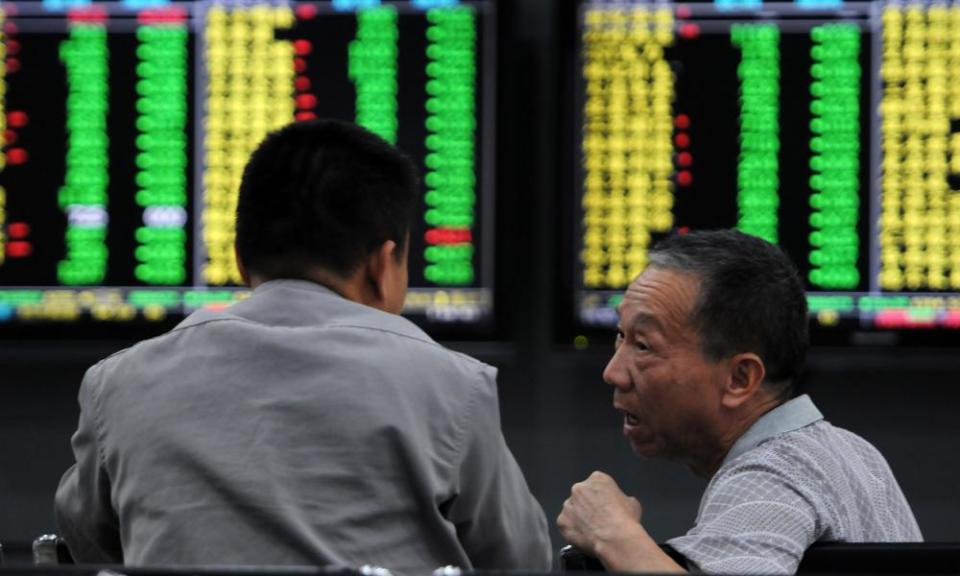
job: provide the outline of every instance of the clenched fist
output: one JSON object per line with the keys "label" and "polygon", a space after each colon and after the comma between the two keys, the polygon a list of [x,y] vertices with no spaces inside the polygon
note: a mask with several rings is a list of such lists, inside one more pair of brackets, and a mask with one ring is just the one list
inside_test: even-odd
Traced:
{"label": "clenched fist", "polygon": [[605,473],[595,471],[584,481],[574,485],[557,520],[558,527],[565,540],[587,554],[597,556],[610,571],[657,572],[684,572],[683,568],[668,557],[650,537],[641,524],[642,506],[638,500],[623,493],[615,481]]}
{"label": "clenched fist", "polygon": [[588,554],[599,556],[597,548],[616,539],[631,526],[639,524],[641,518],[642,508],[640,502],[635,498],[625,495],[613,479],[605,473],[595,471],[584,481],[573,485],[570,497],[565,501],[562,511],[557,520],[558,527],[565,540]]}

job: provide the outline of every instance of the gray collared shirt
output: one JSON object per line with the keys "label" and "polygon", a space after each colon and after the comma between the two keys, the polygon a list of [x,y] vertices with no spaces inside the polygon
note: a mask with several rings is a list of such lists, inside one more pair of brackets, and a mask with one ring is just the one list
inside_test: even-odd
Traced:
{"label": "gray collared shirt", "polygon": [[733,446],[703,495],[695,526],[685,535],[668,541],[670,545],[687,558],[692,568],[711,573],[763,574],[794,573],[806,549],[816,541],[861,542],[901,542],[922,541],[922,535],[908,504],[883,456],[865,440],[826,421],[806,394],[783,404],[759,418]]}
{"label": "gray collared shirt", "polygon": [[427,574],[441,564],[480,569],[547,570],[552,552],[545,515],[531,493],[501,433],[495,369],[437,344],[407,319],[349,301],[314,283],[282,279],[260,285],[250,298],[219,312],[197,311],[171,332],[115,354],[89,370],[80,388],[80,422],[72,442],[77,462],[64,476],[56,497],[58,524],[78,562],[138,565],[380,565],[400,574]]}

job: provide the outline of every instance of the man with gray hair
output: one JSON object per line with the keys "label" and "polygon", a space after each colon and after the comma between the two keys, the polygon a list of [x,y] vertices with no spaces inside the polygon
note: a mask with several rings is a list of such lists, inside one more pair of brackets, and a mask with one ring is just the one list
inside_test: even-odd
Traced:
{"label": "man with gray hair", "polygon": [[794,573],[806,549],[816,541],[863,542],[922,541],[922,536],[911,510],[883,456],[864,439],[828,423],[807,395],[794,397],[796,381],[808,348],[807,311],[804,289],[792,263],[780,249],[760,239],[734,231],[710,231],[671,236],[651,251],[649,267],[629,285],[620,308],[616,349],[602,376],[614,388],[613,405],[624,417],[623,432],[639,456],[675,459],[687,465],[695,474],[709,479],[693,529],[667,543],[683,557],[685,566],[673,560],[652,539],[642,525],[640,501],[623,493],[612,478],[598,471],[574,487],[557,521],[565,540],[600,559],[610,571],[637,572]]}

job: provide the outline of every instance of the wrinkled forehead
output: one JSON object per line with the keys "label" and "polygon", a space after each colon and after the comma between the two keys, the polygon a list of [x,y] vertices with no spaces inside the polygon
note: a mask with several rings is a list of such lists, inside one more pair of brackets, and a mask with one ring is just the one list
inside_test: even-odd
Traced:
{"label": "wrinkled forehead", "polygon": [[621,323],[636,323],[658,325],[662,328],[679,328],[689,325],[699,297],[701,281],[698,275],[691,272],[649,265],[628,287],[621,303],[618,307]]}

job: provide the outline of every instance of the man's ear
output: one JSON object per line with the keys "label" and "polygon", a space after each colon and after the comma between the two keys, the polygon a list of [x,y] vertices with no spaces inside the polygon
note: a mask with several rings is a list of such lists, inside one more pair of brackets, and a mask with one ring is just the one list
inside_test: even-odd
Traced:
{"label": "man's ear", "polygon": [[765,367],[762,360],[756,353],[742,353],[735,355],[728,360],[730,372],[729,378],[723,391],[722,404],[728,408],[736,408],[752,398],[762,385],[765,375]]}
{"label": "man's ear", "polygon": [[380,309],[389,301],[392,295],[390,292],[395,285],[393,276],[396,272],[396,266],[390,266],[398,248],[396,242],[392,240],[387,240],[368,257],[366,271],[367,283],[375,302],[371,303]]}

